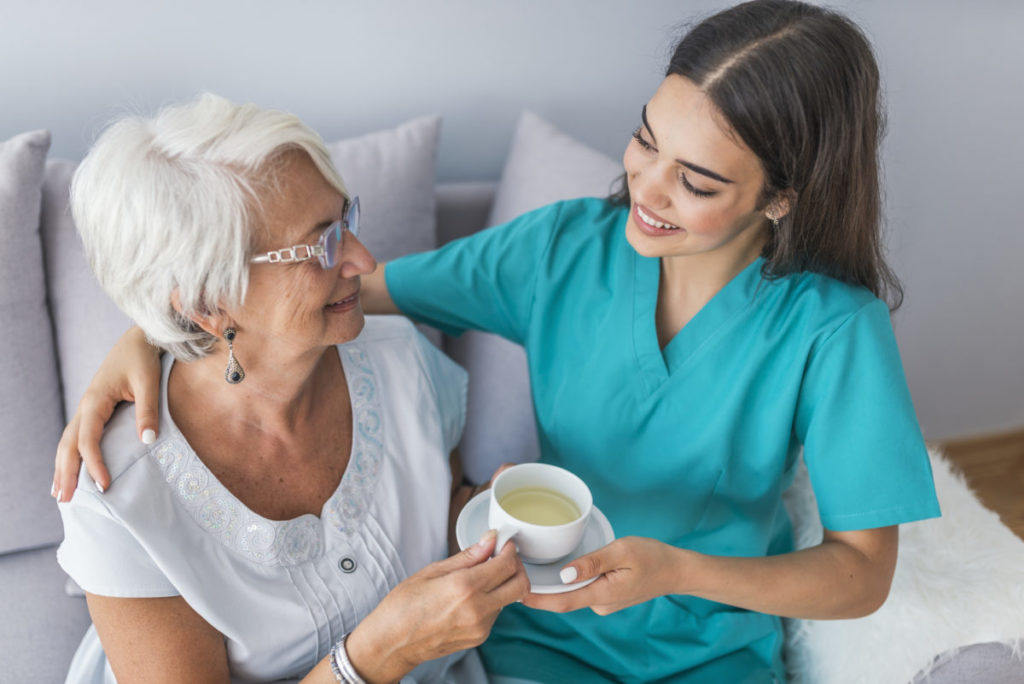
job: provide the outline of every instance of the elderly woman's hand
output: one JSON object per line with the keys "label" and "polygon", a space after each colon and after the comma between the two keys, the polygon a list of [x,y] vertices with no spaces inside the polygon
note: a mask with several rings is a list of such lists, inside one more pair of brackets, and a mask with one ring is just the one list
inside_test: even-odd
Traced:
{"label": "elderly woman's hand", "polygon": [[[453,488],[449,512],[449,546],[451,554],[458,552],[459,548],[456,536],[456,528],[457,520],[462,510],[468,502],[480,493],[487,490],[492,486],[494,481],[500,473],[517,464],[510,462],[506,462],[497,468],[488,482],[477,485],[463,484]],[[452,452],[451,465],[451,470],[456,482],[461,479],[462,468],[460,458],[457,450]]]}
{"label": "elderly woman's hand", "polygon": [[51,494],[61,502],[69,501],[77,485],[81,463],[84,459],[87,470],[101,491],[110,486],[110,476],[104,464],[99,446],[104,426],[109,420],[120,401],[136,401],[136,421],[139,438],[145,442],[155,439],[158,423],[160,364],[160,351],[149,345],[140,329],[132,326],[120,339],[104,360],[79,403],[76,412],[65,429],[58,445]]}
{"label": "elderly woman's hand", "polygon": [[478,543],[447,559],[429,565],[395,587],[369,616],[364,619],[351,634],[347,642],[347,651],[354,667],[367,681],[396,681],[420,663],[479,645],[487,636],[498,614],[503,607],[524,597],[531,587],[524,568],[510,543],[496,557],[491,558],[495,541],[494,531],[488,531]]}

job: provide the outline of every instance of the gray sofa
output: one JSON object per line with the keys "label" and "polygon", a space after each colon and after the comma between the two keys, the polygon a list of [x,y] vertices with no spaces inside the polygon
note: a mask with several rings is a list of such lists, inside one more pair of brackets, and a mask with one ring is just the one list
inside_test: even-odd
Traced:
{"label": "gray sofa", "polygon": [[[68,183],[75,165],[72,161],[46,159],[49,135],[39,130],[0,143],[0,340],[6,353],[0,358],[0,433],[0,460],[5,476],[0,482],[0,603],[0,682],[59,682],[89,621],[84,599],[70,595],[54,554],[63,534],[57,510],[49,495],[54,451],[64,422],[105,352],[129,324],[100,291],[86,265],[67,208]],[[618,163],[583,146],[528,113],[521,119],[501,182],[437,183],[432,172],[440,121],[429,117],[391,130],[331,145],[336,162],[364,203],[367,243],[383,259],[441,244],[560,198],[605,192],[619,169]],[[462,448],[469,478],[484,481],[498,463],[536,459],[537,449],[523,350],[497,337],[473,333],[445,340],[435,330],[427,333],[471,373],[470,407]],[[954,617],[959,630],[921,645],[912,630],[897,629],[891,640],[898,651],[917,654],[891,682],[924,681],[922,669],[930,670],[929,682],[1024,682],[1024,665],[1013,657],[1008,642],[1024,637],[1024,627],[1014,617],[1024,599],[1019,594],[1006,604],[1006,619],[984,622],[964,610]],[[850,626],[853,632],[826,633],[822,624],[794,623],[791,643],[799,677],[809,682],[880,681],[866,663],[885,654],[856,652],[857,631],[876,635],[893,627],[869,622]],[[844,639],[863,666],[828,675],[828,639]],[[793,505],[807,543],[814,543],[813,501],[806,486]],[[929,612],[927,596],[919,605],[900,604],[899,611],[919,616],[916,620],[947,619]],[[1006,550],[1001,563],[1024,560],[1024,544],[999,537]],[[981,526],[999,525],[975,511]],[[956,603],[940,597],[947,609]],[[973,527],[963,538],[977,536]]]}

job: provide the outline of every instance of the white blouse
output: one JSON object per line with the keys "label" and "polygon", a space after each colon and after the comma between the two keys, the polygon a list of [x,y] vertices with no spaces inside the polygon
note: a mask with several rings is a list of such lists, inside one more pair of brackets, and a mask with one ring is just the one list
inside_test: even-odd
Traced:
{"label": "white blouse", "polygon": [[[429,563],[446,557],[450,475],[448,456],[460,439],[465,419],[467,378],[465,371],[441,353],[401,317],[369,317],[357,340],[338,346],[350,393],[354,425],[351,455],[344,476],[318,516],[308,514],[286,521],[268,520],[251,511],[214,477],[183,437],[167,411],[166,386],[173,359],[164,356],[159,441],[146,447],[137,440],[133,407],[122,407],[109,425],[101,445],[112,479],[111,487],[101,495],[84,469],[72,501],[60,506],[66,535],[57,552],[60,565],[86,592],[113,597],[182,596],[196,612],[224,636],[233,682],[263,682],[301,678],[399,582]],[[114,682],[93,628],[89,630],[73,661],[67,682]],[[468,672],[474,681],[484,675],[475,654],[452,670],[460,654],[422,664],[403,681],[455,681]]]}

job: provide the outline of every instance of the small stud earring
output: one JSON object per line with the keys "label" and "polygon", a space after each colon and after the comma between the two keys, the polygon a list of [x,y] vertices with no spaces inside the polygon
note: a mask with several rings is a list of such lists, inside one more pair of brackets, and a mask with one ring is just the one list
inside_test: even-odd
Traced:
{"label": "small stud earring", "polygon": [[233,342],[237,334],[234,328],[228,327],[224,332],[224,338],[228,341],[229,349],[229,357],[227,366],[225,370],[225,380],[230,384],[239,384],[245,377],[245,371],[234,356],[233,351]]}

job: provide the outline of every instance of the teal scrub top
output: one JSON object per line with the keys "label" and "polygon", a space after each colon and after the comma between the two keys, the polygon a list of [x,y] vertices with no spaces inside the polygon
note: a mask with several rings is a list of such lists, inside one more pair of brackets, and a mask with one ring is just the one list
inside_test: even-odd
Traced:
{"label": "teal scrub top", "polygon": [[[405,314],[455,335],[469,328],[496,333],[526,348],[542,461],[563,466],[585,479],[618,536],[639,535],[708,554],[754,557],[792,551],[792,533],[781,495],[791,482],[801,446],[824,526],[837,532],[886,526],[940,515],[928,457],[911,401],[886,305],[865,289],[809,272],[765,280],[760,257],[721,289],[662,350],[654,327],[661,262],[638,254],[624,238],[628,208],[593,198],[557,203],[428,253],[408,256],[387,264],[386,277],[390,297]],[[513,605],[502,612],[482,652],[490,672],[545,682],[728,682],[784,680],[781,619],[685,595],[667,595],[601,618],[588,609],[560,615]]]}

